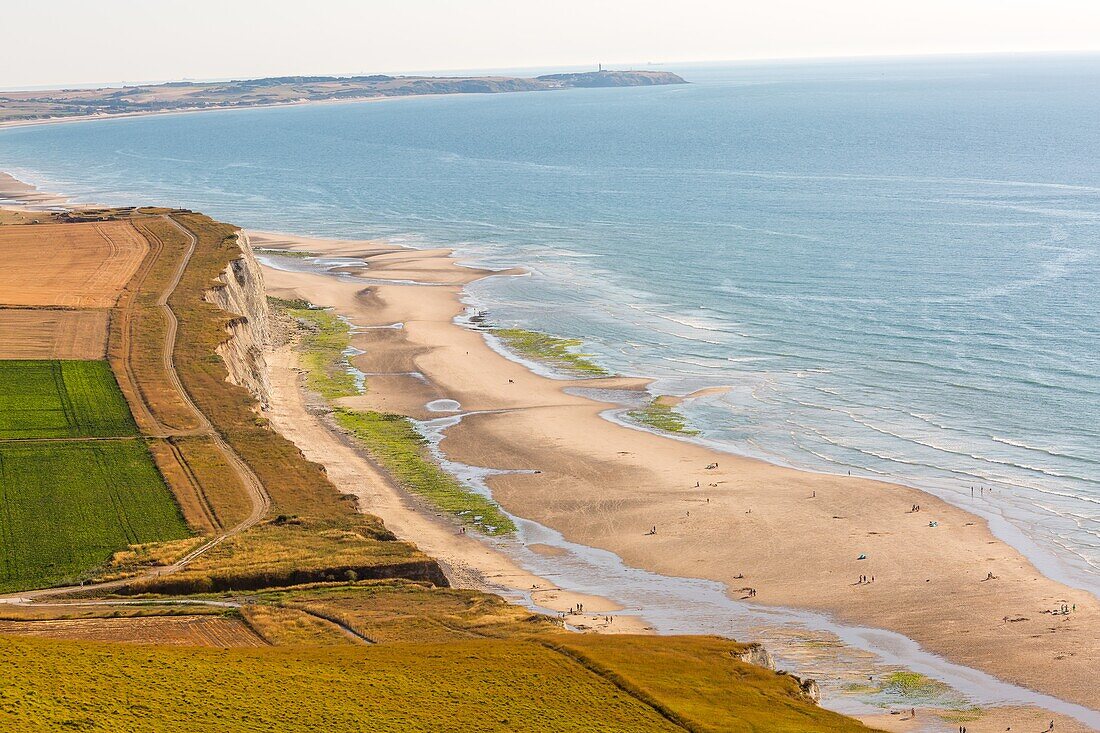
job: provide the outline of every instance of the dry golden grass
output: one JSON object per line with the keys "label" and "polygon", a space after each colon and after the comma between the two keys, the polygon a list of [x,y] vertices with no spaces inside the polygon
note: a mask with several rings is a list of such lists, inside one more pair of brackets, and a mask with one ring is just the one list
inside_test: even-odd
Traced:
{"label": "dry golden grass", "polygon": [[399,731],[409,733],[449,730],[560,732],[743,731],[754,733],[851,733],[868,730],[860,724],[814,706],[793,692],[789,680],[736,660],[740,645],[708,637],[645,637],[594,639],[582,636],[566,650],[531,641],[471,639],[432,644],[401,644],[218,650],[140,647],[0,637],[0,679],[6,680],[0,703],[0,729],[27,731],[78,729],[116,733],[178,731],[193,733],[254,730],[303,731]]}
{"label": "dry golden grass", "polygon": [[301,609],[338,621],[377,643],[430,642],[486,637],[502,638],[566,633],[556,619],[528,611],[497,596],[470,590],[443,588],[403,580],[362,581],[354,584],[304,587],[261,593],[254,598],[259,604],[277,604],[283,608]]}
{"label": "dry golden grass", "polygon": [[242,615],[252,629],[271,645],[339,646],[357,643],[332,623],[297,609],[265,605],[250,605],[241,609]]}
{"label": "dry golden grass", "polygon": [[173,494],[187,524],[195,532],[202,535],[212,534],[218,530],[219,526],[189,463],[180,453],[178,447],[170,439],[151,439],[149,443],[150,452],[159,470]]}
{"label": "dry golden grass", "polygon": [[238,535],[230,536],[177,573],[135,582],[124,590],[128,594],[163,593],[172,595],[291,586],[314,582],[405,577],[446,585],[446,580],[433,559],[382,530],[377,519],[366,515],[354,515],[343,520],[304,519],[270,520]]}
{"label": "dry golden grass", "polygon": [[[581,635],[571,634],[545,643],[648,704],[691,731],[755,731],[771,733],[804,733],[808,731],[868,731],[861,723],[810,704],[801,692],[796,679],[738,660],[737,655],[744,646],[719,637],[697,636],[658,637]],[[691,684],[685,684],[682,676],[684,669],[691,669]]]}
{"label": "dry golden grass", "polygon": [[248,495],[237,475],[227,463],[211,438],[203,436],[192,436],[171,439],[191,470],[201,489],[203,497],[221,528],[232,528],[248,517],[251,507]]}
{"label": "dry golden grass", "polygon": [[189,537],[184,539],[162,542],[157,542],[134,545],[114,553],[109,561],[96,572],[95,577],[96,582],[117,580],[143,573],[152,567],[160,567],[172,564],[205,541],[204,537]]}
{"label": "dry golden grass", "polygon": [[7,305],[38,306],[60,306],[78,308],[106,308],[114,304],[122,288],[136,271],[147,251],[146,241],[127,220],[79,224],[48,224],[0,227],[0,303]]}
{"label": "dry golden grass", "polygon": [[239,619],[204,614],[180,616],[151,616],[57,620],[0,621],[0,634],[43,637],[58,639],[184,646],[215,647],[223,648],[265,646],[265,641]]}
{"label": "dry golden grass", "polygon": [[172,490],[190,527],[197,532],[204,534],[212,533],[220,529],[232,528],[248,516],[250,509],[249,499],[237,475],[227,463],[211,438],[204,436],[186,436],[150,441],[150,448],[158,466]]}
{"label": "dry golden grass", "polygon": [[67,310],[18,308],[20,309],[1,308],[0,313],[0,359],[57,359],[80,360],[101,359],[105,357],[107,338],[108,314],[107,310]]}

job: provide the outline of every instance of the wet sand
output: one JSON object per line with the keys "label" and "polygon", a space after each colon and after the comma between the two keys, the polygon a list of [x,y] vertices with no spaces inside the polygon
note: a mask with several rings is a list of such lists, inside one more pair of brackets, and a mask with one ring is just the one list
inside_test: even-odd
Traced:
{"label": "wet sand", "polygon": [[[489,479],[496,499],[511,512],[557,529],[572,541],[613,551],[631,565],[673,576],[707,578],[726,583],[732,594],[755,603],[824,611],[844,623],[894,630],[919,642],[925,649],[1011,682],[1092,708],[1100,707],[1093,671],[1100,656],[1100,605],[1092,595],[1044,578],[1020,553],[994,537],[980,518],[915,489],[873,480],[796,471],[615,424],[600,416],[613,406],[565,392],[575,386],[610,386],[607,380],[560,381],[540,376],[489,348],[482,334],[453,323],[462,310],[461,286],[488,273],[456,265],[445,250],[405,251],[389,245],[253,236],[254,245],[363,258],[370,266],[346,269],[381,283],[371,284],[316,274],[266,270],[270,292],[332,306],[364,329],[353,344],[366,352],[354,361],[364,373],[390,375],[384,380],[372,379],[367,396],[354,399],[357,407],[400,411],[404,393],[457,400],[463,411],[480,411],[449,430],[441,448],[455,461],[492,468],[537,470],[541,473],[499,475]],[[1064,616],[1047,613],[1066,602],[1077,612]],[[386,280],[414,281],[433,285],[385,284]]]}
{"label": "wet sand", "polygon": [[35,186],[23,182],[4,172],[0,172],[0,201],[4,201],[7,206],[15,208],[23,208],[31,210],[37,210],[54,208],[66,204],[67,198],[61,195],[40,191]]}

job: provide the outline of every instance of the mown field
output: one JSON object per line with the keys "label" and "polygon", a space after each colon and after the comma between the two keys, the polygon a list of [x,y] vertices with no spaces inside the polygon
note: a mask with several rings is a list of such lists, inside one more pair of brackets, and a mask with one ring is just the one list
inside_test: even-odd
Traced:
{"label": "mown field", "polygon": [[0,442],[0,592],[72,582],[89,570],[106,562],[113,552],[133,544],[184,538],[190,534],[177,507],[141,440],[62,442]]}
{"label": "mown field", "polygon": [[225,647],[262,647],[266,643],[239,619],[209,614],[184,616],[143,616],[13,621],[0,620],[0,634],[74,640],[181,646]]}
{"label": "mown field", "polygon": [[609,638],[579,637],[557,647],[535,641],[469,639],[444,643],[216,650],[138,647],[0,637],[0,679],[6,680],[0,700],[0,729],[25,731],[68,730],[156,733],[160,731],[399,731],[406,733],[451,730],[504,731],[745,731],[763,733],[837,733],[867,731],[860,723],[818,708],[799,696],[794,681],[735,659],[738,644],[709,637],[653,637]]}
{"label": "mown field", "polygon": [[0,364],[0,439],[134,436],[137,428],[108,363],[101,361],[20,360],[2,360]]}
{"label": "mown field", "polygon": [[82,223],[56,223],[4,226],[0,231],[0,303],[7,305],[85,308],[107,308],[114,305],[120,290],[137,269],[148,249],[147,243],[128,221],[97,221]]}

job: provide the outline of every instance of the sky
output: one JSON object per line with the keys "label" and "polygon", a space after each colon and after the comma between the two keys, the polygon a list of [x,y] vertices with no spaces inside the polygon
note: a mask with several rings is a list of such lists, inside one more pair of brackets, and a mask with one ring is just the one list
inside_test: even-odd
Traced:
{"label": "sky", "polygon": [[0,50],[0,88],[56,85],[254,77],[278,75],[360,73],[605,66],[620,68],[636,65],[750,59],[1010,52],[1100,51],[1100,0],[545,0],[123,0],[6,1]]}

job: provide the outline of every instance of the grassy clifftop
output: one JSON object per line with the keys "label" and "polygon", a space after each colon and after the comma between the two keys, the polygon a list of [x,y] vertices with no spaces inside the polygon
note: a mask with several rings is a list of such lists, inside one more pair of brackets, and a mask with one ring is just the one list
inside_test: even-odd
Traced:
{"label": "grassy clifftop", "polygon": [[625,637],[619,638],[571,637],[567,643],[473,638],[437,643],[215,650],[116,646],[0,637],[0,678],[7,680],[0,704],[0,728],[26,731],[71,730],[155,733],[180,730],[182,721],[192,733],[256,730],[303,731],[623,731],[757,731],[761,733],[846,733],[868,730],[859,723],[821,709],[801,698],[793,681],[738,661],[739,644],[709,637]]}

